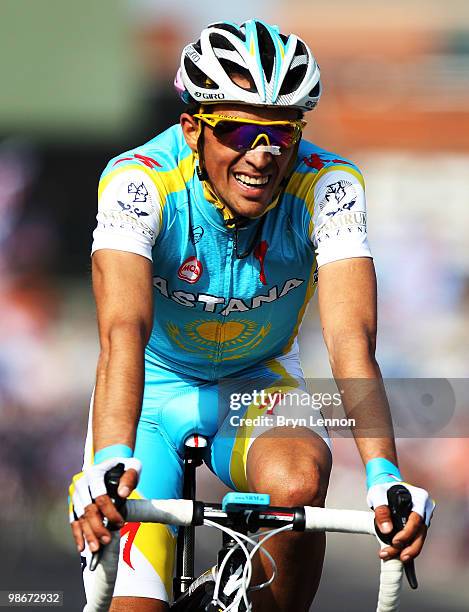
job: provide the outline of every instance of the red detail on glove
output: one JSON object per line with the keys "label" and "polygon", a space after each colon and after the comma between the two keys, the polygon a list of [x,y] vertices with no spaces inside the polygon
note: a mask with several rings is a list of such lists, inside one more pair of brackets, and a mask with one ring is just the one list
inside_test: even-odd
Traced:
{"label": "red detail on glove", "polygon": [[127,541],[124,546],[123,555],[123,561],[132,569],[134,569],[131,562],[130,555],[132,546],[138,530],[141,524],[140,521],[136,523],[127,523],[121,528],[120,533],[121,537],[128,533]]}
{"label": "red detail on glove", "polygon": [[262,284],[267,285],[266,275],[265,277],[264,263],[265,257],[269,246],[266,240],[262,240],[255,248],[254,253],[254,257],[259,260],[260,266],[260,273],[259,277]]}

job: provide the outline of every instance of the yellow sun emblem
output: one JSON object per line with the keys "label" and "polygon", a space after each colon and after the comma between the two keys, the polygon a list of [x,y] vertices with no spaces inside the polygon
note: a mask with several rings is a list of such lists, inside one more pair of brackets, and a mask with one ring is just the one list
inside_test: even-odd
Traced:
{"label": "yellow sun emblem", "polygon": [[176,323],[167,323],[167,330],[170,337],[181,349],[194,353],[203,352],[210,359],[216,361],[238,359],[248,355],[270,332],[271,324],[261,326],[256,322],[244,319],[240,320],[223,322],[216,320],[203,321],[199,319],[186,324],[182,331]]}

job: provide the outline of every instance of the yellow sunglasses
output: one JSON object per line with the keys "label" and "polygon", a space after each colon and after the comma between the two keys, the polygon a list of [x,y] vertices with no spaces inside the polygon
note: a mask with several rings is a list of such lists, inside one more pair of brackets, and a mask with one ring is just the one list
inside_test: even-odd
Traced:
{"label": "yellow sunglasses", "polygon": [[295,145],[301,138],[306,122],[302,120],[265,121],[249,119],[235,116],[202,113],[198,113],[193,116],[211,127],[216,138],[224,145],[238,151],[246,151],[257,145],[260,140],[265,139],[269,145],[276,146],[287,149]]}

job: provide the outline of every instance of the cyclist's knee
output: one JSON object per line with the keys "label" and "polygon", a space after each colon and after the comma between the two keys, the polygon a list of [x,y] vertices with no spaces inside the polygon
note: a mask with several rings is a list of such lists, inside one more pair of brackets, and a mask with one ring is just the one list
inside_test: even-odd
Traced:
{"label": "cyclist's knee", "polygon": [[331,466],[331,458],[330,451],[322,440],[302,437],[286,440],[266,437],[262,439],[258,438],[253,444],[249,452],[247,470],[249,486],[251,490],[262,493],[269,493],[271,497],[271,503],[277,505],[309,505],[320,506],[324,505],[328,484]]}
{"label": "cyclist's knee", "polygon": [[324,506],[328,482],[328,475],[322,474],[318,465],[314,463],[307,465],[302,460],[297,468],[293,469],[289,466],[276,465],[274,470],[263,470],[252,482],[254,491],[271,494],[271,504],[290,506],[303,505]]}

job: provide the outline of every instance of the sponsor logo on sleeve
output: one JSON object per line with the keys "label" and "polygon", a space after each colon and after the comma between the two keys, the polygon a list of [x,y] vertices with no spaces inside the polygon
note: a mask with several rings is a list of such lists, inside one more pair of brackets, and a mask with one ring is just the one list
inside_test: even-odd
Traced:
{"label": "sponsor logo on sleeve", "polygon": [[328,217],[326,222],[316,230],[316,237],[318,244],[332,238],[342,236],[353,233],[358,234],[366,234],[366,213],[361,211],[353,211],[351,212],[342,212],[334,216]]}
{"label": "sponsor logo on sleeve", "polygon": [[145,216],[149,216],[149,213],[144,211],[140,210],[140,208],[122,202],[118,200],[118,203],[122,210],[123,211],[129,212],[138,217]]}
{"label": "sponsor logo on sleeve", "polygon": [[110,211],[100,210],[97,216],[99,230],[122,233],[122,229],[126,233],[137,233],[153,241],[157,238],[154,229],[138,218],[137,215],[133,216],[126,213],[125,214],[111,210]]}
{"label": "sponsor logo on sleeve", "polygon": [[357,200],[357,192],[352,182],[345,180],[340,180],[327,186],[324,198],[320,202],[319,206],[321,211],[324,211],[327,216],[331,217],[342,211],[348,211],[353,207]]}
{"label": "sponsor logo on sleeve", "polygon": [[180,266],[177,274],[178,278],[191,284],[196,283],[202,275],[203,269],[202,263],[194,256],[190,256]]}
{"label": "sponsor logo on sleeve", "polygon": [[142,181],[137,187],[133,182],[128,185],[128,193],[133,194],[134,198],[133,201],[134,203],[138,202],[143,203],[147,201],[148,191]]}

